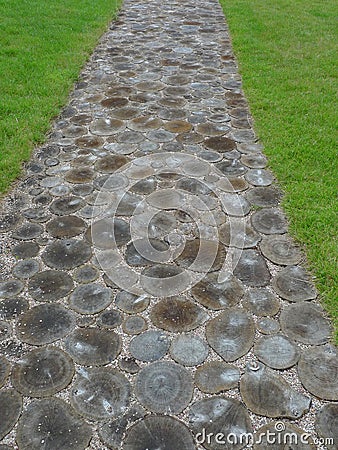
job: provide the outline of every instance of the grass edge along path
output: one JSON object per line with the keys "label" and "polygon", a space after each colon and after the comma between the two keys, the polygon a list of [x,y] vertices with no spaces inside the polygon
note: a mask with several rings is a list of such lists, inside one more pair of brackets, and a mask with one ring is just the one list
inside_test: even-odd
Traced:
{"label": "grass edge along path", "polygon": [[44,142],[52,121],[60,112],[61,108],[66,104],[69,94],[82,68],[109,24],[116,16],[122,0],[56,0],[52,3],[39,0],[18,0],[14,2],[0,0],[0,178],[0,195],[8,190],[12,182],[20,175],[23,162],[28,160],[34,147]]}
{"label": "grass edge along path", "polygon": [[244,90],[249,102],[257,133],[264,146],[264,151],[269,159],[269,164],[285,194],[283,205],[290,220],[290,232],[306,251],[308,268],[314,276],[320,299],[335,325],[335,341],[338,345],[337,220],[337,117],[336,113],[337,77],[336,67],[337,41],[336,19],[338,12],[338,4],[332,0],[279,0],[220,0],[229,28],[235,54],[239,64]]}

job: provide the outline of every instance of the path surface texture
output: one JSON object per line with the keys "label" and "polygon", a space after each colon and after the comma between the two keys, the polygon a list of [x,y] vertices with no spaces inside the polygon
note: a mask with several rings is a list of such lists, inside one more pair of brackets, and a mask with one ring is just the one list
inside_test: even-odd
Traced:
{"label": "path surface texture", "polygon": [[126,0],[118,20],[102,38],[44,146],[36,150],[15,190],[2,202],[1,230],[0,337],[0,449],[79,449],[172,450],[253,448],[258,449],[338,449],[338,363],[336,350],[330,343],[332,328],[317,300],[317,293],[305,267],[305,257],[287,233],[288,224],[280,205],[281,195],[254,131],[222,11],[216,0],[159,2],[152,0]]}

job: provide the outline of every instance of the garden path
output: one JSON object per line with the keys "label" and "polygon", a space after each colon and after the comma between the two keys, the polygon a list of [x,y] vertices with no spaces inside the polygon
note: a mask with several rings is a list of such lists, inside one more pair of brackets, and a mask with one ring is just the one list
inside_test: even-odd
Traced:
{"label": "garden path", "polygon": [[[305,256],[288,233],[288,223],[280,204],[282,195],[256,135],[222,10],[217,0],[160,2],[152,0],[126,0],[117,21],[112,23],[83,70],[66,106],[54,123],[46,143],[34,153],[15,189],[3,201],[0,225],[2,255],[0,293],[0,449],[158,449],[175,450],[244,448],[246,436],[255,431],[255,449],[284,449],[285,432],[293,432],[299,440],[298,449],[324,448],[317,439],[336,438],[336,444],[327,442],[327,448],[334,449],[338,443],[338,359],[336,349],[330,343],[332,327],[319,304],[313,281],[305,269]],[[266,432],[275,434],[267,444]]]}

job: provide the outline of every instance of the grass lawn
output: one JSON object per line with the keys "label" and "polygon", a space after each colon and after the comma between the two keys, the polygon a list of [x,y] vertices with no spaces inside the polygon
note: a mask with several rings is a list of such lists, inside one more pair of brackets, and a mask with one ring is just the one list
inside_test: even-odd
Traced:
{"label": "grass lawn", "polygon": [[337,25],[338,3],[334,0],[230,0],[220,0],[228,22],[235,53],[239,63],[245,90],[255,122],[255,127],[269,157],[270,165],[286,194],[284,205],[291,223],[291,232],[305,248],[310,268],[315,278],[322,302],[333,319],[336,327],[336,340],[338,344],[337,255],[337,103]]}
{"label": "grass lawn", "polygon": [[60,110],[67,100],[67,96],[84,63],[117,10],[121,0],[18,0],[14,1],[0,0],[0,172],[0,193],[5,191],[20,172],[21,163],[29,158],[33,146],[42,142],[53,118]]}

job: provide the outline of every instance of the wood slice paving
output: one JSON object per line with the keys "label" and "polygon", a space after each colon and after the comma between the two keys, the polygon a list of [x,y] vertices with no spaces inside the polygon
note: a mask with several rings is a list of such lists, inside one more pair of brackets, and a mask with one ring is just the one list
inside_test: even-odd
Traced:
{"label": "wood slice paving", "polygon": [[[269,449],[338,449],[337,424],[338,378],[338,351],[332,344],[332,326],[320,304],[312,279],[306,268],[306,257],[288,233],[288,222],[280,203],[282,194],[256,135],[223,12],[217,0],[160,2],[152,0],[126,0],[116,22],[112,22],[80,75],[67,104],[53,124],[46,143],[35,150],[15,188],[2,200],[0,218],[0,449],[61,450],[109,449],[136,450]],[[275,435],[275,441],[269,442],[267,431]]]}

